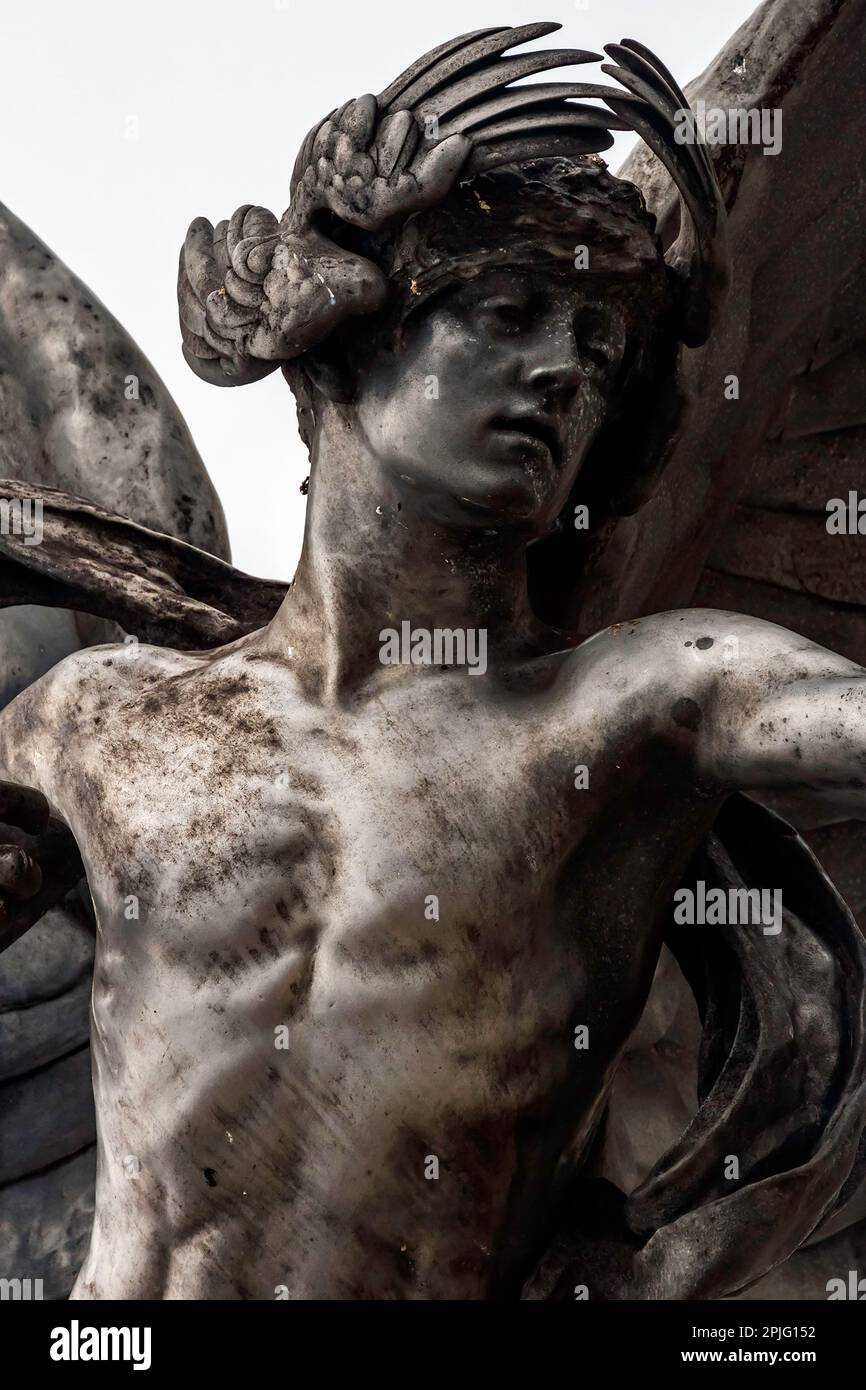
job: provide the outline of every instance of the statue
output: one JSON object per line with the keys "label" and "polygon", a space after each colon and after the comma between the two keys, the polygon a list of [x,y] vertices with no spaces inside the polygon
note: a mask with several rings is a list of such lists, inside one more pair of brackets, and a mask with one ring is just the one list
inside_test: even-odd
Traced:
{"label": "statue", "polygon": [[[76,652],[21,691],[0,715],[2,944],[20,940],[86,876],[96,924],[91,1038],[98,1132],[95,1218],[73,1298],[574,1298],[719,1298],[747,1288],[852,1209],[863,1179],[866,1108],[865,945],[849,910],[790,825],[750,797],[803,796],[839,820],[865,815],[866,693],[862,664],[758,616],[682,606],[581,632],[590,603],[564,577],[578,555],[584,584],[603,573],[621,517],[642,516],[690,426],[679,345],[700,349],[722,321],[731,268],[725,201],[707,145],[675,138],[686,98],[657,57],[632,40],[608,46],[617,87],[562,82],[512,87],[516,79],[597,56],[569,50],[502,56],[555,24],[465,34],[422,57],[381,94],[352,100],[312,129],[298,153],[286,215],[245,205],[226,223],[193,222],[182,250],[178,288],[185,358],[206,381],[237,386],[283,368],[313,461],[303,554],[291,588],[255,581],[188,544],[42,485],[44,543],[2,535],[4,603],[38,602],[120,622],[126,639]],[[674,952],[702,1007],[700,1104],[686,1132],[628,1195],[594,1166],[622,1055],[646,1005],[664,943]],[[638,130],[679,191],[679,226],[665,249],[641,193],[598,160],[615,128]],[[21,481],[1,485],[10,504],[34,493]]]}

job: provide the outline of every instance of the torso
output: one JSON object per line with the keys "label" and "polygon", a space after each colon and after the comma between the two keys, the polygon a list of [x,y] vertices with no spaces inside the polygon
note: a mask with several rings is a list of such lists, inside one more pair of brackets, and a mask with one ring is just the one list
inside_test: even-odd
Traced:
{"label": "torso", "polygon": [[[647,717],[630,692],[587,674],[575,683],[564,655],[501,678],[405,673],[345,708],[307,700],[289,667],[249,640],[208,659],[146,650],[136,664],[122,649],[101,649],[99,694],[84,699],[75,756],[58,779],[57,804],[78,835],[100,926],[93,1003],[93,1046],[100,1145],[96,1219],[90,1254],[75,1288],[78,1298],[484,1298],[515,1294],[544,1238],[557,1196],[586,1151],[618,1054],[645,1002],[659,948],[660,911],[716,807],[672,787],[648,749]],[[576,789],[574,769],[590,769],[590,787]],[[574,1047],[577,1026],[588,1027],[588,1048]]]}

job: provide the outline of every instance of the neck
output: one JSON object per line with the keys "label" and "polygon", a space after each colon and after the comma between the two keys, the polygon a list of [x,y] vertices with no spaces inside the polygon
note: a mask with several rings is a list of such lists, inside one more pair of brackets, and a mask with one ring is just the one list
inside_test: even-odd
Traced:
{"label": "neck", "polygon": [[[401,631],[407,622],[414,631],[444,629],[484,635],[488,664],[511,660],[538,644],[539,627],[527,598],[526,541],[504,532],[451,528],[431,524],[409,490],[384,473],[351,426],[351,420],[331,406],[316,435],[303,548],[294,583],[269,629],[269,641],[290,657],[304,683],[318,698],[338,699],[382,670],[383,630]],[[434,665],[412,670],[436,670]]]}

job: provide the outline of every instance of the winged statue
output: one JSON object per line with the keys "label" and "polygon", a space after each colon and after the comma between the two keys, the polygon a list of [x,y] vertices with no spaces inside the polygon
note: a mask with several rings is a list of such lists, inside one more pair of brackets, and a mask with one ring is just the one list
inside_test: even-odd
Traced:
{"label": "winged statue", "polygon": [[[129,840],[98,831],[110,787],[100,778],[110,711],[151,697],[136,695],[104,652],[147,643],[143,680],[180,684],[211,652],[245,653],[265,671],[270,651],[247,647],[296,601],[295,628],[302,649],[338,648],[348,601],[327,607],[328,585],[342,594],[340,568],[317,570],[314,558],[329,547],[348,565],[346,541],[364,513],[365,543],[377,546],[381,514],[409,537],[392,570],[431,577],[414,558],[420,529],[447,531],[444,505],[400,422],[412,416],[447,448],[448,428],[423,363],[475,313],[510,352],[517,313],[502,278],[516,266],[558,282],[581,253],[603,287],[606,317],[581,296],[593,440],[526,559],[531,618],[557,637],[539,656],[532,689],[547,691],[554,651],[606,662],[598,633],[641,639],[641,621],[697,609],[767,621],[845,659],[832,679],[866,665],[864,573],[858,529],[835,535],[828,503],[857,494],[866,461],[863,52],[866,0],[769,0],[735,33],[718,58],[683,90],[662,62],[639,41],[608,44],[604,83],[549,80],[550,72],[599,60],[574,48],[525,49],[561,26],[490,27],[456,37],[416,61],[378,95],[363,94],[328,114],[302,140],[282,217],[251,203],[216,224],[198,216],[185,235],[177,278],[182,351],[191,369],[209,384],[239,387],[281,370],[297,404],[298,428],[315,458],[305,554],[292,585],[241,574],[232,564],[219,501],[183,418],[147,359],[99,300],[10,212],[0,207],[0,495],[7,519],[39,499],[39,544],[25,527],[0,525],[1,696],[11,718],[0,775],[0,1266],[42,1278],[47,1297],[118,1297],[103,1274],[128,1218],[110,1175],[112,1152],[127,1164],[123,1039],[139,1038],[140,1007],[124,1000],[107,934],[111,862],[160,864],[144,821]],[[860,811],[855,799],[828,799],[817,775],[799,782],[733,783],[717,807],[708,792],[695,852],[648,893],[666,919],[655,961],[636,953],[635,1018],[624,1008],[579,1134],[561,1144],[555,1163],[522,1148],[502,1193],[492,1255],[471,1179],[517,1142],[469,1084],[474,1049],[469,1007],[454,1021],[477,1149],[450,1220],[477,1232],[472,1257],[420,1241],[409,1268],[379,1206],[400,1207],[402,1188],[372,1195],[358,1220],[374,1267],[330,1284],[333,1252],[319,1232],[311,1267],[287,1264],[290,1296],[569,1298],[584,1278],[606,1297],[824,1297],[828,1279],[866,1259],[866,914]],[[217,1223],[223,1158],[189,1159],[202,1181],[193,1201],[180,1160],[159,1179],[159,1209],[183,1211],[163,1267],[139,1262],[118,1296],[280,1297],[221,1274],[201,1277],[189,1253]],[[784,958],[769,934],[688,932],[668,906],[679,884],[785,892]],[[756,142],[679,138],[683,111],[781,112],[785,139],[776,153]],[[331,890],[304,846],[255,955],[301,913],[301,942],[319,930],[314,902]],[[205,1096],[237,1152],[237,1123],[264,1167],[278,1166],[253,1122],[272,1109],[244,1072],[239,1088],[254,1097],[232,1120],[217,1071],[195,1076],[185,1090]],[[413,460],[405,496],[368,507],[364,481],[344,465],[358,438]],[[352,1064],[349,1043],[303,1095],[286,1082],[316,1132],[340,1149],[337,1121],[322,1118]],[[307,1210],[350,1179],[311,1160],[309,1133],[280,1175]],[[83,762],[76,795],[91,819],[58,815],[72,794],[48,771],[42,786],[17,747],[33,735],[36,769],[78,742]],[[213,904],[247,902],[266,869],[236,887],[246,851],[197,812],[197,830],[232,858],[220,887],[208,886]],[[526,1127],[565,1126],[524,1082],[516,1044],[508,1080],[495,1083]],[[471,467],[457,491],[479,518],[470,543],[480,572],[500,526]],[[352,1035],[370,1037],[371,966],[343,942],[329,968],[356,970]],[[193,1053],[176,984],[160,985],[156,966],[133,954],[177,1021],[175,1071],[192,1078]],[[195,921],[197,874],[172,849],[173,809],[164,818],[162,868]],[[330,716],[349,765],[359,754],[341,721],[347,706],[341,663],[328,677],[307,674],[303,693],[328,687]],[[311,773],[295,773],[305,809],[288,840],[327,836]],[[217,744],[218,713],[244,694],[247,674],[225,676],[198,715]],[[61,679],[38,704],[50,673],[79,665],[94,696],[77,723],[60,708],[80,693]],[[520,423],[498,422],[556,458],[552,406]],[[617,848],[655,842],[642,811],[611,810]],[[240,716],[241,741],[262,749],[279,734],[258,708]],[[522,1207],[543,1172],[557,1196],[537,1230]],[[642,138],[615,179],[600,156],[623,129]],[[748,649],[751,630],[731,624],[687,647]],[[162,707],[157,735],[176,738],[191,766],[206,766]],[[690,696],[673,705],[682,738],[696,732],[701,713]],[[734,1185],[721,1173],[734,1136],[751,1135]],[[506,865],[532,877],[545,852],[525,850],[529,830]],[[148,1198],[151,1135],[126,1183]],[[612,921],[605,854],[591,871],[601,911]],[[397,1105],[401,1064],[387,1050],[375,1053]],[[410,1119],[382,1150],[416,1153]],[[500,513],[522,517],[529,504],[516,481]],[[432,812],[424,835],[448,837],[447,804]],[[609,929],[587,910],[587,934],[602,955]],[[217,940],[210,955],[231,978],[242,968]],[[297,1026],[305,1056],[324,1055],[321,1037]],[[379,894],[375,853],[356,891]],[[544,958],[544,989],[557,999],[559,967]],[[439,1034],[424,1014],[423,1039],[439,1065]],[[97,1138],[93,1083],[110,1095]],[[389,365],[405,351],[415,373],[408,386]],[[377,585],[359,586],[356,604],[380,605]],[[96,1166],[108,1216],[94,1220]],[[515,1028],[523,1027],[522,994],[510,985]],[[479,373],[477,336],[461,372]],[[549,343],[562,300],[546,304]],[[126,730],[130,749],[144,745],[138,724]],[[266,777],[251,750],[249,782]],[[369,1075],[359,1070],[348,1116]],[[346,381],[364,381],[362,409]]]}

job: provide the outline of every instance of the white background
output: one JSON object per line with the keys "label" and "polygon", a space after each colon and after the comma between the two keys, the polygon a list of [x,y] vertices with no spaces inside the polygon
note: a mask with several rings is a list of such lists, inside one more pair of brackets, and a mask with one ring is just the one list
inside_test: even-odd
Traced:
{"label": "white background", "polygon": [[[177,252],[192,216],[205,215],[214,223],[244,203],[263,204],[280,216],[287,202],[290,173],[300,141],[314,121],[351,96],[380,90],[421,53],[455,34],[487,26],[556,19],[564,29],[533,47],[570,46],[600,51],[603,43],[637,37],[659,54],[683,84],[702,71],[754,7],[753,0],[686,0],[587,0],[549,5],[537,0],[439,0],[434,4],[384,0],[167,0],[1,0],[0,127],[2,138],[0,197],[97,293],[143,348],[174,394],[225,505],[236,565],[265,577],[290,578],[299,552],[305,505],[298,487],[308,471],[305,451],[296,436],[293,400],[280,373],[243,389],[221,390],[198,381],[181,358],[175,299]],[[607,159],[615,170],[635,138],[621,135]],[[567,71],[573,80],[599,80],[596,67]]]}

